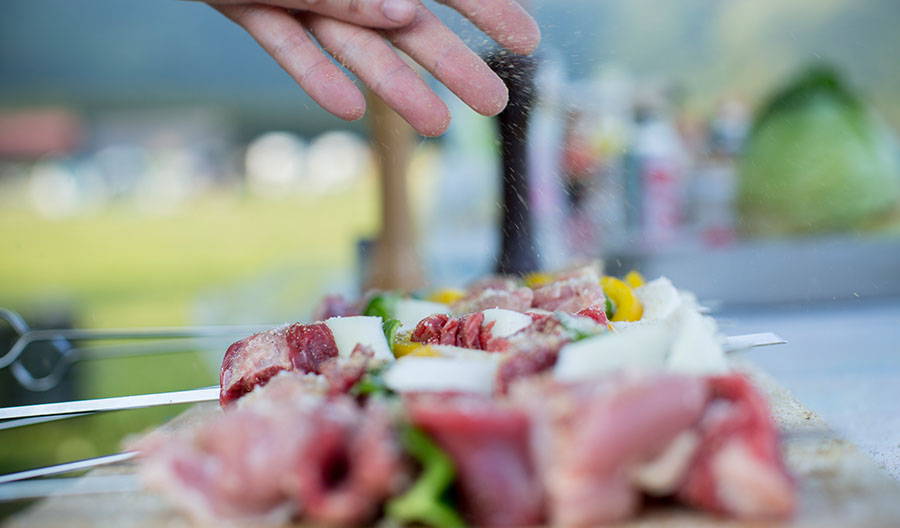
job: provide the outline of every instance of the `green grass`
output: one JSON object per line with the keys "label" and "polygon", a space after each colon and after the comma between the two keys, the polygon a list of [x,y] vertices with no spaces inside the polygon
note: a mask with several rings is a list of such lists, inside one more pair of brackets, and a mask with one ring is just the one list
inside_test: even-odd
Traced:
{"label": "green grass", "polygon": [[[353,270],[357,239],[373,234],[376,222],[377,207],[373,182],[367,181],[338,194],[322,197],[293,197],[274,201],[248,198],[224,191],[212,194],[174,214],[155,217],[138,214],[121,205],[93,215],[62,221],[45,220],[5,197],[0,214],[0,305],[31,315],[47,307],[71,310],[79,327],[123,327],[196,324],[197,299],[206,299],[206,304],[223,304],[221,313],[234,313],[233,306],[248,302],[261,304],[259,313],[274,313],[266,304],[283,303],[286,294],[296,306],[309,306],[337,272]],[[0,432],[0,473],[114,452],[124,436],[152,427],[181,410],[175,407],[133,411],[123,411]],[[190,388],[217,383],[215,368],[199,352],[159,356],[87,361],[76,365],[77,397],[97,397]],[[203,322],[261,322],[228,320]],[[279,306],[278,314],[291,307]]]}

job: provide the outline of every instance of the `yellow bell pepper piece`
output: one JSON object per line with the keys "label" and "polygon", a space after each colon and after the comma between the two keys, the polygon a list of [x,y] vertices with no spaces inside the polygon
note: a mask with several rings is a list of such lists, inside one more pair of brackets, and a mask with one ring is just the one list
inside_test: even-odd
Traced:
{"label": "yellow bell pepper piece", "polygon": [[467,293],[463,290],[455,288],[444,288],[432,292],[428,297],[429,301],[447,304],[451,304],[463,298]]}
{"label": "yellow bell pepper piece", "polygon": [[407,337],[406,339],[400,340],[398,339],[394,344],[392,350],[393,353],[396,358],[403,357],[424,346],[422,343],[414,342],[409,341]]}
{"label": "yellow bell pepper piece", "polygon": [[605,294],[615,305],[616,309],[611,321],[615,322],[622,321],[636,321],[641,318],[643,311],[642,305],[635,295],[631,287],[623,281],[615,277],[609,276],[605,276],[601,278],[601,285]]}
{"label": "yellow bell pepper piece", "polygon": [[441,357],[442,355],[438,350],[433,347],[429,345],[422,345],[417,348],[409,353],[410,356],[417,357]]}
{"label": "yellow bell pepper piece", "polygon": [[534,273],[527,274],[524,278],[524,283],[526,287],[533,288],[537,288],[547,284],[553,281],[554,277],[550,274],[543,272],[532,272]]}
{"label": "yellow bell pepper piece", "polygon": [[624,280],[627,284],[633,288],[636,288],[644,285],[645,281],[644,277],[636,270],[631,270],[624,276]]}
{"label": "yellow bell pepper piece", "polygon": [[392,352],[396,358],[407,356],[422,357],[440,357],[442,354],[437,350],[430,346],[421,343],[406,340],[402,341],[399,341],[394,344]]}

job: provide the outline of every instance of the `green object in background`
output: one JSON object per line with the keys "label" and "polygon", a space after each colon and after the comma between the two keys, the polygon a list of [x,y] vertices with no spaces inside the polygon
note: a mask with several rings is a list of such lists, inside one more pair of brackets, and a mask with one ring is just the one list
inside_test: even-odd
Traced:
{"label": "green object in background", "polygon": [[890,133],[842,83],[835,72],[825,67],[815,67],[806,72],[772,99],[757,116],[740,167],[739,207],[742,229],[747,235],[768,236],[846,231],[864,227],[880,215],[892,211],[900,202],[900,171],[896,146]]}

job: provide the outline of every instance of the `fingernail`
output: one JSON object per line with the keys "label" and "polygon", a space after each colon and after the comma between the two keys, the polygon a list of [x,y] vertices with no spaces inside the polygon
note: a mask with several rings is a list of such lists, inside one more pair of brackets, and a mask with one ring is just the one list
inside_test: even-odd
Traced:
{"label": "fingernail", "polygon": [[382,6],[382,12],[386,18],[394,22],[401,23],[405,23],[410,21],[415,11],[415,5],[411,2],[407,0],[385,0]]}

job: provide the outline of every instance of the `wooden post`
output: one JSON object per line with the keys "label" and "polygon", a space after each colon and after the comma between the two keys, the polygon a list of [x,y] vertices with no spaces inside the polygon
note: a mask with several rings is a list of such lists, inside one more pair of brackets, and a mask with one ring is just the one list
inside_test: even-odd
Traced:
{"label": "wooden post", "polygon": [[425,280],[420,258],[414,245],[406,182],[407,174],[416,136],[415,131],[379,97],[368,91],[368,111],[371,122],[372,145],[376,156],[380,183],[381,229],[374,246],[369,270],[365,277],[364,285],[366,289],[374,288],[388,290],[398,289],[408,291],[423,287]]}

